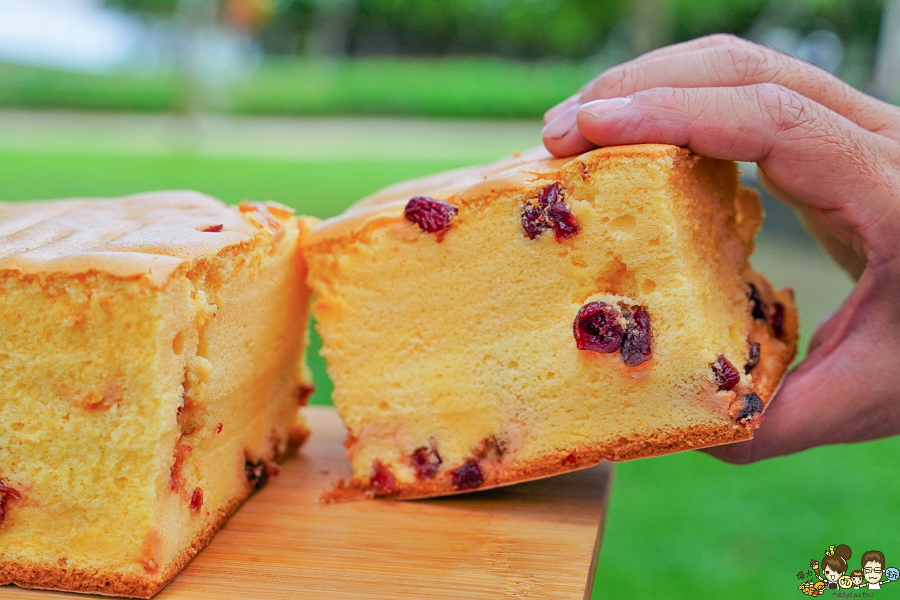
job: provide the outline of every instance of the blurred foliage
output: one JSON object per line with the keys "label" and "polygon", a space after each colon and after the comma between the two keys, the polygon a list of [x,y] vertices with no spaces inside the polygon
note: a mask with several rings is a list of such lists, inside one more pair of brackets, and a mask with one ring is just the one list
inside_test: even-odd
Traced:
{"label": "blurred foliage", "polygon": [[[633,14],[661,13],[667,42],[677,42],[715,32],[729,32],[746,35],[763,25],[792,28],[804,33],[817,28],[832,29],[844,42],[876,45],[883,0],[670,0],[221,0],[222,15],[235,6],[265,4],[270,20],[254,34],[267,52],[281,54],[296,53],[310,48],[310,38],[324,28],[334,38],[336,54],[430,56],[453,54],[488,54],[519,59],[551,58],[582,59],[600,54],[617,29],[633,30],[646,24],[633,22]],[[179,5],[216,0],[107,0],[108,4],[149,15],[173,15]],[[639,3],[645,10],[635,10]]]}

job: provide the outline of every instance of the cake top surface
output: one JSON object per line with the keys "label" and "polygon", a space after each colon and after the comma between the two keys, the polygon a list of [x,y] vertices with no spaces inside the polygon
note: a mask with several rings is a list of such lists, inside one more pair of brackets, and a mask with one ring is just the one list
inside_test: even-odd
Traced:
{"label": "cake top surface", "polygon": [[[383,189],[357,202],[340,215],[320,222],[307,239],[309,244],[350,235],[375,218],[394,214],[401,215],[407,202],[414,196],[424,195],[445,199],[485,183],[499,188],[523,186],[536,179],[552,175],[580,156],[555,158],[542,145],[486,165],[479,165],[452,170],[396,184]],[[599,148],[586,153],[605,158],[622,157],[650,159],[682,154],[687,155],[688,151],[675,146],[658,144],[633,145]]]}
{"label": "cake top surface", "polygon": [[256,229],[237,209],[209,196],[189,191],[168,191],[139,194],[113,199],[78,199],[7,203],[0,202],[0,271],[13,270],[25,273],[77,273],[102,272],[121,277],[143,276],[158,286],[162,284],[186,261],[214,255],[224,249],[253,239]]}

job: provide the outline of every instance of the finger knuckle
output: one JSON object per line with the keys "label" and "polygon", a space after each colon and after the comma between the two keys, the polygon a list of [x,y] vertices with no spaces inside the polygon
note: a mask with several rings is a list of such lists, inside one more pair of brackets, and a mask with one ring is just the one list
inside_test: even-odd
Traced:
{"label": "finger knuckle", "polygon": [[798,94],[780,85],[768,83],[755,85],[759,105],[765,117],[773,123],[776,131],[783,132],[808,127],[816,118],[816,112],[809,101]]}
{"label": "finger knuckle", "polygon": [[741,39],[739,42],[723,46],[720,52],[740,83],[745,84],[753,82],[769,82],[775,79],[781,66],[779,61],[772,53],[761,47]]}
{"label": "finger knuckle", "polygon": [[741,43],[749,43],[734,34],[726,33],[716,33],[705,36],[700,39],[712,46],[716,46],[733,45]]}
{"label": "finger knuckle", "polygon": [[618,66],[604,72],[593,81],[588,92],[590,99],[595,99],[604,97],[624,95],[627,83],[631,76],[630,69],[624,66]]}

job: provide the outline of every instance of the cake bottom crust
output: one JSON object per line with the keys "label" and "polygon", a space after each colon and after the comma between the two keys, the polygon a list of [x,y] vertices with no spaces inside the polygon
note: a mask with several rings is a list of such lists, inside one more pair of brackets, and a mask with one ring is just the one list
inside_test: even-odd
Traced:
{"label": "cake bottom crust", "polygon": [[26,588],[88,593],[111,596],[122,596],[142,598],[149,598],[157,593],[205,547],[219,530],[249,496],[251,489],[244,493],[240,494],[218,510],[216,519],[193,540],[190,546],[182,550],[168,568],[160,573],[143,577],[76,569],[69,569],[32,563],[4,562],[0,567],[0,585],[12,584]]}
{"label": "cake bottom crust", "polygon": [[[623,461],[748,440],[753,437],[751,427],[740,425],[696,426],[657,431],[650,434],[623,437],[612,443],[583,447],[571,452],[552,454],[531,462],[502,468],[483,485],[476,489],[457,492],[439,479],[412,483],[398,482],[390,493],[376,495],[380,498],[409,499],[467,493],[537,479],[594,466],[604,460]],[[347,501],[376,497],[370,489],[368,483],[354,479],[347,483],[343,480],[339,481],[334,489],[321,494],[320,501],[326,503]]]}

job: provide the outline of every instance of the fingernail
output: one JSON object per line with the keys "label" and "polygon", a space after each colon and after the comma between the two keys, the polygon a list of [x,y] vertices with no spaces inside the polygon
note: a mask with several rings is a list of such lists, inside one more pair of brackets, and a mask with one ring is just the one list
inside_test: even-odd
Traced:
{"label": "fingernail", "polygon": [[581,105],[581,109],[595,115],[602,115],[611,112],[620,108],[627,104],[631,101],[632,97],[618,97],[620,98],[615,98],[595,100]]}
{"label": "fingernail", "polygon": [[545,122],[548,123],[552,121],[563,112],[571,107],[571,106],[580,104],[580,94],[577,94],[556,105],[545,113]]}
{"label": "fingernail", "polygon": [[567,108],[542,128],[541,133],[542,137],[552,139],[558,139],[563,137],[575,126],[579,105],[574,104]]}

